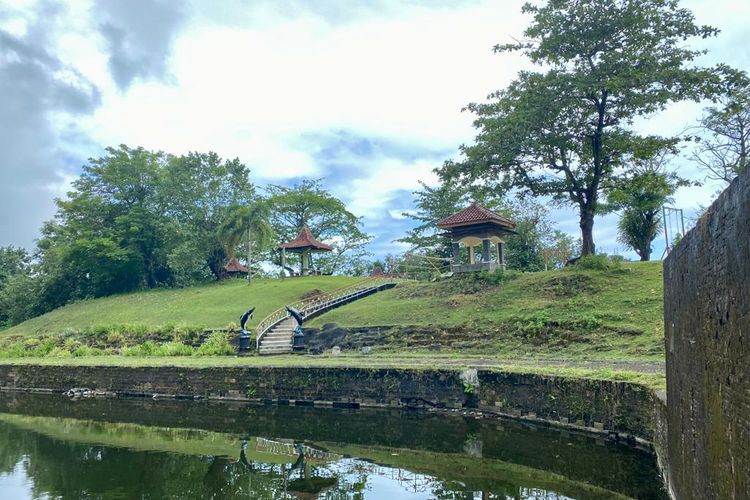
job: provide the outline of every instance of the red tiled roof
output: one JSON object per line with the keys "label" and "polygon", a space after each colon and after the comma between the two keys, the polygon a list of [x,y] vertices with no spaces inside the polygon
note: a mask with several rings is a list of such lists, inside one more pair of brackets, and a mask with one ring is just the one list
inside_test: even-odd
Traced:
{"label": "red tiled roof", "polygon": [[369,276],[372,277],[382,277],[386,276],[386,274],[382,268],[381,266],[375,266],[371,272]]}
{"label": "red tiled roof", "polygon": [[297,237],[292,241],[283,244],[279,246],[279,249],[315,249],[323,251],[330,251],[334,249],[332,247],[315,239],[308,227],[303,227]]}
{"label": "red tiled roof", "polygon": [[468,207],[438,222],[438,227],[443,229],[485,223],[494,223],[511,230],[515,228],[515,224],[511,220],[496,213],[488,209],[479,203],[475,202]]}
{"label": "red tiled roof", "polygon": [[248,273],[249,269],[241,264],[237,259],[233,257],[229,261],[224,267],[224,271],[231,273]]}

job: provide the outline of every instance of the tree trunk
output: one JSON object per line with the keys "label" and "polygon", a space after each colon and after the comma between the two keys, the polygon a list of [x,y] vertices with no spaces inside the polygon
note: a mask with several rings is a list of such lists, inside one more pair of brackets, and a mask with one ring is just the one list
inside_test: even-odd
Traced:
{"label": "tree trunk", "polygon": [[593,210],[583,210],[580,215],[580,224],[582,240],[581,256],[590,255],[595,254],[595,246],[593,238],[594,214]]}
{"label": "tree trunk", "polygon": [[248,227],[247,234],[248,239],[247,244],[247,267],[248,269],[247,280],[249,284],[251,281],[251,263],[252,251],[251,232]]}

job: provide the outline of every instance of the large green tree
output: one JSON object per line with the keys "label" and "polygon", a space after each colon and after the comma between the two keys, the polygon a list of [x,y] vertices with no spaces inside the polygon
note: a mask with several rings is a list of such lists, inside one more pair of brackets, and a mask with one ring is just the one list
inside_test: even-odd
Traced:
{"label": "large green tree", "polygon": [[[250,180],[248,168],[237,159],[223,160],[215,153],[194,153],[170,158],[161,174],[159,198],[163,213],[173,227],[173,233],[177,240],[176,251],[171,252],[172,259],[184,256],[191,252],[196,256],[197,264],[205,268],[216,278],[221,278],[228,256],[225,242],[220,237],[220,230],[238,206],[250,206],[258,201],[255,187]],[[171,268],[177,268],[181,262],[170,259],[169,264]],[[187,269],[196,271],[195,264]]]}
{"label": "large green tree", "polygon": [[123,146],[108,148],[102,157],[90,159],[65,199],[57,200],[58,210],[53,220],[45,224],[39,244],[40,309],[52,308],[76,299],[101,296],[146,287],[185,285],[201,280],[220,277],[228,254],[220,230],[237,207],[253,205],[257,198],[248,170],[239,160],[223,160],[214,153],[191,153],[181,157]]}
{"label": "large green tree", "polygon": [[321,254],[316,257],[316,267],[324,272],[331,273],[353,273],[360,270],[367,254],[365,246],[370,240],[370,236],[363,232],[361,219],[349,211],[344,203],[322,187],[319,180],[306,179],[292,187],[273,185],[267,187],[268,196],[266,201],[271,208],[270,221],[280,243],[294,239],[303,227],[308,226],[314,237],[333,246],[334,251],[326,254]]}
{"label": "large green tree", "polygon": [[30,278],[31,264],[31,259],[27,251],[24,248],[9,246],[0,247],[0,328],[12,322],[14,318],[13,307],[14,299],[13,295],[17,290],[17,285],[22,282],[27,283]]}
{"label": "large green tree", "polygon": [[522,71],[508,87],[492,94],[488,102],[469,104],[468,109],[476,115],[475,125],[478,130],[475,144],[462,148],[464,160],[446,163],[440,171],[442,178],[518,189],[536,196],[548,196],[559,202],[575,205],[578,210],[583,254],[594,254],[593,228],[595,215],[602,211],[601,198],[625,172],[631,161],[648,158],[674,148],[676,138],[640,135],[633,127],[634,119],[652,115],[674,102],[688,99],[699,100],[717,93],[728,69],[722,66],[707,68],[699,67],[694,60],[705,52],[688,46],[689,39],[712,37],[718,32],[714,27],[696,25],[692,12],[680,7],[677,0],[550,0],[542,5],[526,4],[522,11],[534,17],[521,42],[495,46],[495,52],[520,52],[540,69],[536,71]]}
{"label": "large green tree", "polygon": [[160,172],[166,161],[165,154],[121,146],[117,148],[107,148],[105,156],[90,160],[82,169],[82,174],[74,181],[66,199],[57,200],[58,210],[54,219],[44,225],[38,246],[41,258],[40,270],[46,277],[46,290],[42,302],[53,307],[74,299],[127,291],[144,286],[151,287],[169,283],[170,278],[166,260],[166,243],[169,236],[158,198]]}

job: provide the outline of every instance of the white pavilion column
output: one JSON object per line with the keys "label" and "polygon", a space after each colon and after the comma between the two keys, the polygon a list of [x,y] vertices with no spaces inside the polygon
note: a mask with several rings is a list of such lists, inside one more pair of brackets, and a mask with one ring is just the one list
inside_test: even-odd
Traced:
{"label": "white pavilion column", "polygon": [[498,262],[504,270],[506,268],[505,257],[505,246],[504,242],[500,241],[498,244]]}
{"label": "white pavilion column", "polygon": [[474,263],[475,265],[475,257],[474,248],[472,245],[468,245],[469,255],[469,264],[473,265]]}

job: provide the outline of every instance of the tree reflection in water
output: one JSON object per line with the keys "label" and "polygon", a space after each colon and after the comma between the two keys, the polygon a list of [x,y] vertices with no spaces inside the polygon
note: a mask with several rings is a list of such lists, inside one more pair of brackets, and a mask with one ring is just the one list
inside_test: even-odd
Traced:
{"label": "tree reflection in water", "polygon": [[[270,499],[295,498],[357,499],[434,498],[444,499],[617,498],[664,498],[651,457],[637,451],[593,443],[591,439],[538,429],[531,431],[510,421],[502,426],[441,417],[379,412],[339,413],[332,411],[246,407],[237,411],[237,419],[213,421],[217,407],[205,407],[210,423],[205,430],[139,424],[131,403],[122,401],[67,403],[58,407],[56,399],[27,400],[14,396],[12,405],[2,399],[9,396],[0,394],[0,485],[0,491],[14,491],[13,497],[104,498],[247,498]],[[173,406],[150,406],[151,412],[165,411],[164,415],[149,414],[147,418],[186,423],[186,414],[200,410],[188,405],[178,414]],[[297,433],[305,439],[276,438],[285,431],[277,424],[279,417],[300,423]],[[130,422],[93,420],[92,415],[104,415],[108,420],[113,415],[129,415]],[[237,435],[241,428],[270,432],[263,437]],[[575,463],[575,456],[588,453],[589,469]],[[609,483],[596,485],[604,473],[593,469],[605,467]],[[530,450],[546,450],[545,456],[527,455]],[[43,412],[58,416],[27,416]],[[588,469],[594,485],[584,479]],[[520,443],[526,448],[512,451]],[[84,412],[86,419],[74,418]],[[646,474],[653,474],[651,484]]]}

